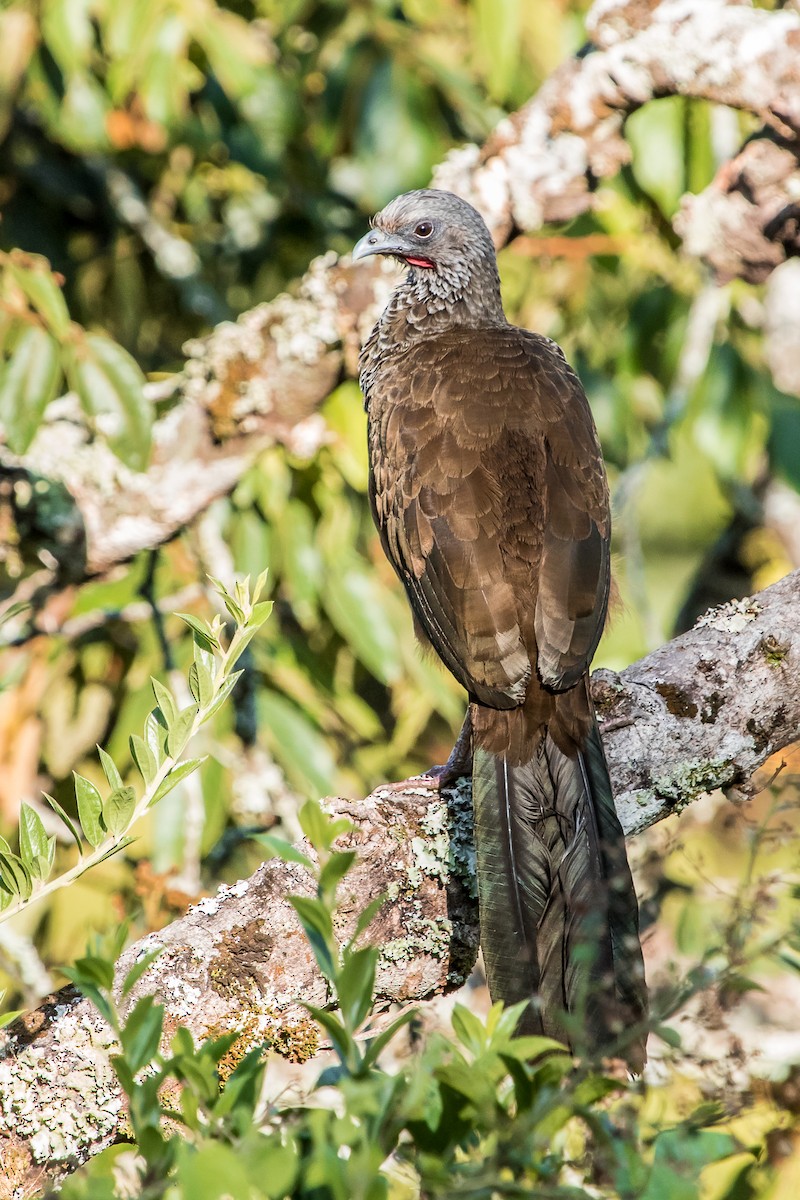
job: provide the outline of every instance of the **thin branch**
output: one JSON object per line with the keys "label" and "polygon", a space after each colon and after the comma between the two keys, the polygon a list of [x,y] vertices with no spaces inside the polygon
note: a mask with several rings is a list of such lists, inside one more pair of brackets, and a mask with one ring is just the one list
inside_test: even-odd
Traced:
{"label": "thin branch", "polygon": [[[708,614],[694,629],[619,674],[598,671],[592,680],[620,816],[628,834],[649,826],[715,787],[742,787],[758,765],[800,735],[800,570],[755,597]],[[316,1053],[320,1034],[300,1002],[325,1003],[325,985],[286,896],[311,893],[311,880],[300,866],[272,860],[244,880],[195,905],[184,918],[130,947],[118,964],[118,978],[146,951],[160,944],[165,950],[143,977],[139,991],[156,991],[166,1005],[168,1036],[178,1023],[188,1026],[198,1040],[237,1027],[248,1045],[268,1040],[276,1053],[300,1063]],[[331,806],[357,824],[351,840],[360,857],[348,880],[341,932],[346,934],[358,912],[378,893],[391,897],[370,927],[370,939],[383,950],[376,988],[379,1006],[422,1001],[462,984],[477,954],[478,927],[472,859],[470,793],[466,782],[442,798],[412,779],[402,788],[381,787],[363,802],[333,801]],[[0,1056],[0,1159],[7,1167],[0,1198],[30,1196],[43,1175],[55,1181],[114,1139],[123,1113],[108,1055],[112,1037],[90,1004],[67,989],[7,1032]]]}

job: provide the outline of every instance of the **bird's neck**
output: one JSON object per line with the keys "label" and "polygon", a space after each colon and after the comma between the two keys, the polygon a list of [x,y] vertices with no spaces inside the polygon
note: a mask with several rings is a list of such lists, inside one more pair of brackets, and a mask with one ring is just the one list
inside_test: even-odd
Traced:
{"label": "bird's neck", "polygon": [[388,304],[363,347],[360,356],[360,382],[368,408],[374,381],[380,364],[423,340],[456,330],[498,328],[508,326],[501,302],[499,279],[494,264],[486,279],[456,280],[422,268],[411,269],[406,277],[393,293]]}
{"label": "bird's neck", "polygon": [[412,268],[393,294],[379,322],[382,331],[395,346],[458,328],[482,328],[507,325],[500,295],[499,279],[495,270],[489,273],[487,278],[456,278],[423,268]]}

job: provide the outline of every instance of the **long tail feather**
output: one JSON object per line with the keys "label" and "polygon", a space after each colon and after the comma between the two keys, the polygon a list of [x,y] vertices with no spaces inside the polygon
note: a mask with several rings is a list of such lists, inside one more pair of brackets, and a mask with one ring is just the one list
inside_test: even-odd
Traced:
{"label": "long tail feather", "polygon": [[647,1004],[638,928],[638,908],[596,722],[582,749],[568,756],[545,731],[527,762],[511,766],[506,758],[476,746],[473,765],[473,793],[483,953],[492,997],[510,1004],[526,998],[532,1001],[522,1026],[526,1032],[543,1032],[589,1053],[623,1053],[636,1071],[644,1063],[644,1025]]}

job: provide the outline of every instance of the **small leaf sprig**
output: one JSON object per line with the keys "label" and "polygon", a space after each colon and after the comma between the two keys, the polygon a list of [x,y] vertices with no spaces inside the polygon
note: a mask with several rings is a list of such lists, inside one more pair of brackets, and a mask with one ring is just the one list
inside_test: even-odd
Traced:
{"label": "small leaf sprig", "polygon": [[260,600],[266,580],[266,570],[258,577],[251,593],[249,577],[236,581],[231,592],[218,580],[212,580],[236,626],[227,640],[224,619],[218,615],[209,623],[189,614],[176,614],[191,628],[194,642],[194,659],[187,676],[193,702],[181,710],[169,688],[156,679],[151,680],[156,705],[145,720],[143,736],[135,734],[130,737],[131,755],[142,780],[140,788],[125,784],[119,769],[109,754],[98,746],[101,766],[109,789],[105,796],[90,779],[74,773],[77,823],[53,797],[45,793],[45,799],[69,832],[79,851],[78,861],[69,869],[53,877],[56,837],[48,834],[38,812],[26,803],[21,806],[18,853],[0,836],[0,922],[5,921],[27,906],[67,886],[93,867],[126,848],[134,840],[130,832],[137,820],[203,763],[205,757],[183,758],[184,752],[200,727],[210,720],[226,701],[242,672],[233,668],[247,645],[272,612],[272,602]]}

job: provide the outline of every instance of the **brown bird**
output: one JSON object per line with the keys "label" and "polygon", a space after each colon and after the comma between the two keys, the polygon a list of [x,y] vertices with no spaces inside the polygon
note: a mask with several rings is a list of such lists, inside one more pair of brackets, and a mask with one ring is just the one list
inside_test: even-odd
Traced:
{"label": "brown bird", "polygon": [[491,996],[507,1003],[530,1000],[520,1029],[545,1033],[588,1053],[623,1054],[635,1070],[643,1065],[646,1001],[635,894],[588,685],[588,668],[604,626],[609,590],[610,500],[598,437],[582,386],[554,341],[510,324],[503,311],[494,246],[484,221],[474,207],[447,191],[425,190],[401,195],[380,212],[352,256],[391,255],[410,267],[361,351],[360,380],[368,416],[371,506],[384,549],[407,592],[419,637],[430,644],[470,696],[465,726],[441,778],[467,773],[471,758],[482,944]]}

